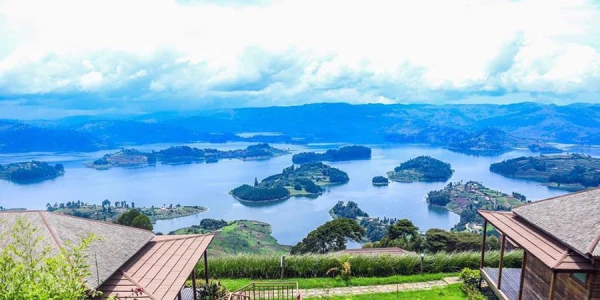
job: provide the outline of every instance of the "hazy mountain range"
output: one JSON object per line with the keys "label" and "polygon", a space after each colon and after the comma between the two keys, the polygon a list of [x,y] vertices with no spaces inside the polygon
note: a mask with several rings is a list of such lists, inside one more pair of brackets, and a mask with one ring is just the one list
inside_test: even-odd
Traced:
{"label": "hazy mountain range", "polygon": [[[551,142],[577,144],[600,144],[600,105],[590,104],[575,104],[564,106],[530,103],[503,105],[480,104],[476,105],[381,105],[377,104],[353,105],[341,104],[317,104],[283,107],[248,108],[215,110],[186,113],[170,112],[131,116],[79,116],[53,120],[20,121],[16,120],[0,120],[0,152],[52,151],[88,151],[139,144],[166,142],[174,143],[198,141],[213,142],[240,141],[304,143],[312,142],[383,143],[424,143],[457,149],[488,150],[501,150],[516,146],[526,146],[533,143],[545,144]],[[243,137],[235,134],[249,132],[275,132],[281,135],[261,135],[250,137]]]}

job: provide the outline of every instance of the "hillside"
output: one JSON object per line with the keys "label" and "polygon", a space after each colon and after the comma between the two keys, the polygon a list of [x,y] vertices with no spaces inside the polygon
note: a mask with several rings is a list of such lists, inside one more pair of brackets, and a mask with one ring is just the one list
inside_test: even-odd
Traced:
{"label": "hillside", "polygon": [[317,196],[323,192],[322,186],[347,183],[349,179],[348,175],[342,171],[319,162],[317,163],[306,164],[296,167],[293,165],[283,170],[282,173],[276,174],[263,179],[260,183],[256,179],[253,187],[246,184],[233,189],[230,193],[237,199],[243,201],[251,201],[255,202],[268,201],[275,201],[285,199],[291,196]]}
{"label": "hillside", "polygon": [[387,173],[389,178],[394,181],[407,183],[421,181],[427,182],[446,181],[451,177],[454,171],[451,169],[451,165],[428,156],[420,156],[402,163],[392,171]]}
{"label": "hillside", "polygon": [[[242,253],[253,254],[261,254],[266,255],[270,254],[281,255],[289,252],[290,247],[278,244],[276,239],[271,235],[272,231],[269,224],[257,221],[245,220],[240,220],[229,222],[207,219],[203,219],[201,224],[176,230],[169,234],[202,234],[212,232],[217,232],[208,250],[211,256],[215,255],[220,256],[230,254],[238,254]],[[205,222],[208,220],[212,222]]]}
{"label": "hillside", "polygon": [[366,159],[371,159],[371,149],[367,147],[353,145],[355,146],[349,146],[343,147],[339,149],[332,149],[328,150],[324,153],[306,152],[294,154],[292,158],[293,163],[298,164],[312,163],[316,162],[327,161],[344,161]]}
{"label": "hillside", "polygon": [[574,154],[567,154],[565,155],[543,155],[535,157],[521,157],[507,160],[490,165],[490,171],[507,177],[537,181],[549,186],[574,191],[596,186],[600,185],[600,159],[592,157],[588,155]]}

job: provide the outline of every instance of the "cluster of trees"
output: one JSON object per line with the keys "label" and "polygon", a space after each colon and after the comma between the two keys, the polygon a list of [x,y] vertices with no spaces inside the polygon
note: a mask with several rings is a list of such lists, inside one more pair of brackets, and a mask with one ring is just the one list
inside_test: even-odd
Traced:
{"label": "cluster of trees", "polygon": [[450,191],[446,189],[441,189],[443,190],[436,190],[428,192],[427,198],[427,202],[432,205],[442,206],[446,206],[451,200],[451,198]]}
{"label": "cluster of trees", "polygon": [[587,169],[581,166],[575,166],[571,171],[565,174],[552,174],[549,178],[549,182],[554,182],[560,184],[580,184],[586,187],[594,187],[600,185],[600,173],[594,168]]}
{"label": "cluster of trees", "polygon": [[14,168],[14,170],[10,172],[9,178],[8,179],[15,182],[28,182],[51,178],[53,178],[63,174],[64,172],[64,166],[61,164],[56,164],[53,166],[45,162],[37,161],[32,161],[27,163],[22,163],[10,165],[6,168]]}
{"label": "cluster of trees", "polygon": [[347,183],[349,180],[349,176],[344,172],[336,168],[335,168],[330,167],[323,170],[323,175],[328,176],[331,183],[336,184]]}
{"label": "cluster of trees", "polygon": [[344,218],[339,218],[325,223],[309,233],[301,242],[291,248],[291,253],[296,254],[317,253],[321,254],[333,251],[338,251],[346,249],[346,244],[347,240],[351,240],[359,242],[364,238],[365,231],[355,220]]}
{"label": "cluster of trees", "polygon": [[345,205],[343,201],[338,201],[336,205],[330,211],[335,217],[340,218],[345,218],[356,219],[359,217],[369,217],[369,215],[361,209],[359,208],[357,203],[353,201],[349,201]]}
{"label": "cluster of trees", "polygon": [[132,209],[120,215],[116,222],[116,223],[127,226],[143,229],[151,231],[153,230],[153,226],[149,217],[141,213],[137,209]]}
{"label": "cluster of trees", "polygon": [[228,225],[228,222],[221,219],[221,220],[206,218],[208,219],[205,219],[201,220],[200,225],[201,228],[207,230],[212,231],[217,230]]}
{"label": "cluster of trees", "polygon": [[517,192],[512,192],[512,196],[517,199],[524,202],[527,201],[527,200],[526,196]]}
{"label": "cluster of trees", "polygon": [[491,164],[489,168],[491,172],[497,173],[506,176],[511,177],[515,176],[516,172],[523,171],[534,170],[540,172],[545,172],[549,168],[553,167],[553,165],[548,166],[546,162],[542,160],[535,157],[518,157],[520,158],[515,158],[496,163]]}
{"label": "cluster of trees", "polygon": [[290,196],[290,192],[284,187],[280,185],[275,185],[271,187],[265,187],[259,186],[255,187],[245,184],[232,190],[232,195],[240,199],[248,201],[269,201],[287,198]]}
{"label": "cluster of trees", "polygon": [[387,177],[381,176],[375,176],[372,180],[372,184],[377,185],[385,185],[389,184],[389,181]]}
{"label": "cluster of trees", "polygon": [[338,150],[331,149],[326,151],[325,153],[305,152],[293,155],[292,159],[293,163],[297,164],[301,164],[317,162],[324,161],[344,161],[348,160],[369,159],[371,158],[371,149],[367,147],[354,145],[352,146],[347,146],[343,147]]}
{"label": "cluster of trees", "polygon": [[407,170],[414,170],[418,172],[420,176],[419,180],[424,181],[445,181],[449,179],[452,175],[454,171],[451,169],[451,165],[436,159],[429,156],[420,156],[409,160],[403,163],[399,166],[394,169],[395,172],[401,172]]}
{"label": "cluster of trees", "polygon": [[308,179],[298,179],[295,181],[294,188],[295,190],[299,191],[303,189],[307,192],[309,193],[316,194],[321,193],[323,192],[323,188],[314,183],[312,180]]}

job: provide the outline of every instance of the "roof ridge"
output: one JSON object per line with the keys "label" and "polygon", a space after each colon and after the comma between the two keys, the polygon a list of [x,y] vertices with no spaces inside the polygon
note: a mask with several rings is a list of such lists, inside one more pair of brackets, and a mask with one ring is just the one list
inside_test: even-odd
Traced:
{"label": "roof ridge", "polygon": [[87,218],[79,217],[67,214],[57,213],[55,213],[51,215],[62,217],[66,217],[73,218],[86,221],[93,222],[105,225],[115,226],[123,228],[126,228],[138,231],[146,232],[147,233],[149,232],[156,236],[152,231],[139,228],[130,226],[128,226],[116,223],[104,221]]}
{"label": "roof ridge", "polygon": [[595,256],[594,255],[593,253],[595,248],[597,248],[600,243],[600,230],[592,242],[588,250],[588,252],[591,256]]}
{"label": "roof ridge", "polygon": [[[214,236],[216,234],[212,233],[207,233],[209,234],[202,234],[182,235],[168,235],[166,236],[156,235],[149,241],[157,243],[163,242],[172,241],[184,239],[202,237],[210,236]],[[155,238],[160,238],[156,241]]]}
{"label": "roof ridge", "polygon": [[40,217],[44,226],[48,231],[52,237],[54,241],[60,250],[64,250],[64,245],[62,241],[54,230],[50,225],[47,218],[47,213],[42,211],[37,211],[37,213]]}
{"label": "roof ridge", "polygon": [[520,205],[519,205],[511,210],[511,211],[515,211],[517,209],[539,203],[545,202],[550,200],[554,200],[559,198],[568,197],[570,196],[579,194],[589,192],[596,190],[600,190],[600,187],[593,187],[595,188],[590,188],[574,192],[556,196],[540,200],[534,201]]}
{"label": "roof ridge", "polygon": [[157,300],[156,297],[147,291],[135,280],[131,277],[125,272],[120,268],[117,270],[128,280],[138,288],[148,295],[149,298],[153,300]]}

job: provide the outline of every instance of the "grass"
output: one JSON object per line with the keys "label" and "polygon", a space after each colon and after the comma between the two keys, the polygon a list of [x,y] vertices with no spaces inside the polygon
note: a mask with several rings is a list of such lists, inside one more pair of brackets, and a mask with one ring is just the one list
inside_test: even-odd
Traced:
{"label": "grass", "polygon": [[[329,254],[331,255],[294,255],[286,256],[285,278],[308,278],[327,277],[327,270],[338,265],[340,259],[348,259],[352,267],[352,274],[356,277],[383,277],[399,275],[413,275],[421,273],[421,255],[403,255],[399,256],[389,255],[364,255],[354,256]],[[209,258],[209,273],[211,278],[247,278],[264,280],[279,279],[281,271],[279,255],[250,255],[242,254]],[[479,252],[461,252],[457,253],[441,253],[424,256],[423,273],[449,273],[458,272],[464,268],[479,269],[481,255]],[[520,267],[522,258],[522,251],[510,251],[505,254],[504,261],[505,267]],[[485,266],[497,266],[499,259],[499,251],[486,251],[485,260]],[[200,274],[204,273],[203,264],[195,266]]]}
{"label": "grass", "polygon": [[400,299],[423,300],[437,299],[452,300],[465,300],[467,298],[461,289],[462,284],[453,284],[438,288],[433,288],[429,290],[424,290],[404,291],[388,293],[380,293],[366,294],[347,296],[333,296],[321,298],[309,298],[312,299],[324,299],[339,300],[343,299],[362,300],[396,300]]}
{"label": "grass", "polygon": [[[403,276],[399,275],[386,277],[356,277],[346,282],[341,279],[328,277],[324,278],[290,278],[276,281],[293,282],[298,282],[299,288],[303,289],[324,288],[330,288],[354,286],[387,285],[385,284],[397,284],[432,281],[440,280],[446,277],[458,276],[458,273],[436,273],[434,274],[423,274]],[[230,291],[234,291],[239,289],[246,285],[257,281],[252,279],[214,279],[220,282]]]}

